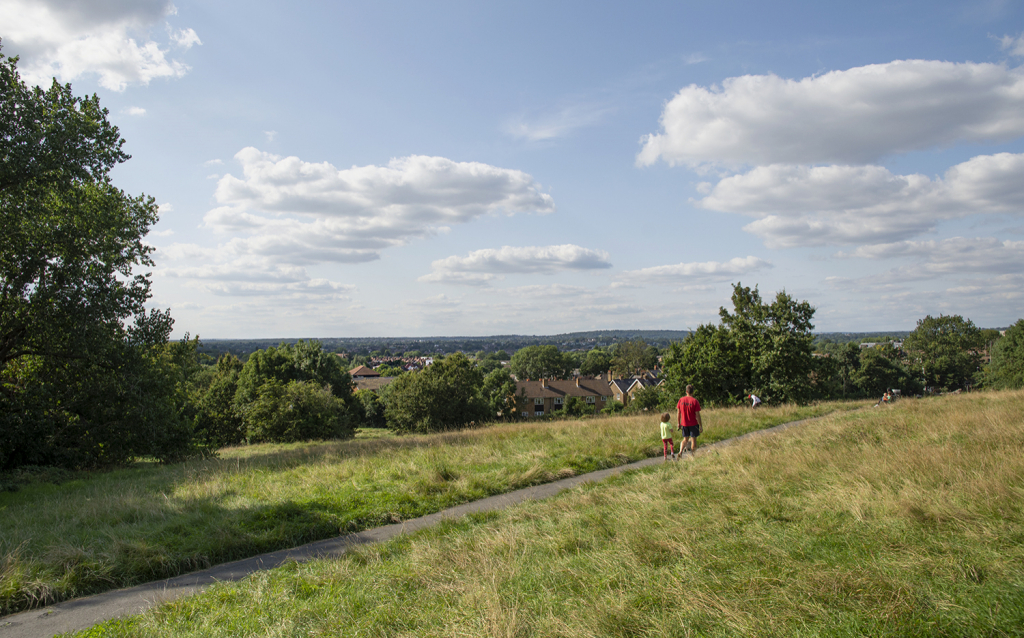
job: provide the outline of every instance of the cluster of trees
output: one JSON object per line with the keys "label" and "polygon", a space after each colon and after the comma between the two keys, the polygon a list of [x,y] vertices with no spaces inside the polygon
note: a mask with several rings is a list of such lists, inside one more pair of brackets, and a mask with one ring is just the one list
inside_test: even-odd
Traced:
{"label": "cluster of trees", "polygon": [[[383,408],[383,424],[399,432],[429,432],[464,427],[470,424],[512,419],[517,413],[516,384],[507,369],[499,367],[486,374],[475,362],[462,353],[458,352],[437,360],[422,371],[407,372],[380,391],[379,403]],[[368,403],[374,401],[368,397],[364,400]]]}
{"label": "cluster of trees", "polygon": [[[762,300],[758,290],[735,284],[732,297],[733,310],[720,309],[721,323],[702,325],[685,340],[672,344],[664,356],[665,396],[662,406],[681,395],[686,384],[692,384],[702,399],[713,404],[738,404],[752,392],[768,403],[805,402],[809,400],[881,396],[887,389],[898,388],[905,394],[985,386],[999,388],[1023,387],[1024,379],[1024,320],[1019,321],[1001,338],[996,330],[982,330],[960,315],[925,316],[899,346],[893,341],[864,348],[856,342],[822,344],[818,352],[813,352],[812,320],[815,309],[806,302],[796,300],[783,291],[770,303]],[[982,353],[991,345],[992,364],[982,369]]]}
{"label": "cluster of trees", "polygon": [[197,340],[193,342],[188,388],[188,416],[192,419],[195,438],[202,445],[213,448],[244,442],[287,442],[303,440],[345,438],[351,437],[361,420],[359,405],[353,398],[351,377],[341,367],[337,357],[323,350],[319,341],[300,341],[293,345],[284,344],[254,352],[244,364],[231,354],[222,355],[213,366],[199,365],[195,353]]}
{"label": "cluster of trees", "polygon": [[986,367],[982,376],[982,381],[985,386],[997,389],[1015,389],[1024,388],[1024,319],[1020,319],[1005,331],[1005,334],[991,343],[990,351],[991,361]]}

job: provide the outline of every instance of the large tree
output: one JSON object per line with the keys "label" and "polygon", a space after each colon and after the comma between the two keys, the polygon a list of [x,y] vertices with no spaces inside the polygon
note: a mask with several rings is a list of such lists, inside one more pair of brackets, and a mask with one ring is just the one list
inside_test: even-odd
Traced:
{"label": "large tree", "polygon": [[972,383],[980,369],[981,353],[985,343],[983,333],[969,320],[957,315],[940,315],[936,317],[928,316],[918,321],[917,326],[905,339],[903,347],[913,371],[920,374],[925,385],[951,390],[966,387]]}
{"label": "large tree", "polygon": [[750,368],[748,358],[743,357],[729,331],[724,326],[701,325],[681,342],[672,343],[664,357],[665,390],[677,399],[684,394],[686,385],[693,385],[697,396],[704,402],[714,405],[737,404],[747,385],[745,371]]}
{"label": "large tree", "polygon": [[547,378],[568,378],[572,370],[572,366],[565,356],[553,345],[525,346],[512,355],[509,366],[510,370],[519,380]]}
{"label": "large tree", "polygon": [[605,374],[611,370],[612,360],[611,355],[599,348],[595,348],[587,352],[580,367],[580,374],[586,376]]}
{"label": "large tree", "polygon": [[686,384],[694,385],[699,398],[718,403],[738,403],[747,392],[756,392],[768,403],[805,402],[811,397],[813,389],[811,377],[814,367],[811,347],[814,309],[806,302],[797,301],[784,291],[779,292],[772,303],[763,302],[757,288],[744,287],[739,282],[733,286],[733,312],[720,308],[721,326],[701,326],[681,344],[672,344],[664,360],[669,392],[679,395]]}
{"label": "large tree", "polygon": [[995,340],[991,347],[991,361],[985,372],[985,382],[992,387],[1002,389],[1018,389],[1024,387],[1024,319],[1020,319],[1008,329],[1003,337]]}
{"label": "large tree", "polygon": [[488,407],[488,420],[496,420],[509,421],[518,419],[521,410],[525,403],[525,396],[517,395],[517,385],[508,370],[504,368],[498,368],[484,376],[481,393],[482,397],[486,402]]}
{"label": "large tree", "polygon": [[810,374],[813,367],[811,323],[815,310],[807,301],[797,301],[783,290],[777,293],[774,301],[769,304],[762,301],[757,288],[751,289],[736,283],[732,298],[734,309],[732,313],[723,308],[719,309],[722,324],[728,328],[739,349],[749,360],[747,388],[758,393],[768,402],[803,402],[809,399],[811,392]]}
{"label": "large tree", "polygon": [[658,353],[656,348],[649,347],[644,340],[638,339],[618,343],[614,350],[611,362],[612,369],[622,377],[631,377],[652,369],[658,365]]}
{"label": "large tree", "polygon": [[0,469],[29,463],[83,467],[121,463],[138,454],[176,457],[168,438],[188,444],[189,436],[167,365],[174,365],[163,352],[173,322],[165,312],[147,312],[144,305],[151,295],[148,268],[152,249],[143,239],[158,216],[153,198],[129,195],[112,185],[108,172],[129,157],[122,149],[124,142],[95,97],[75,97],[70,86],[53,82],[49,89],[26,86],[17,72],[16,59],[0,56],[0,303]]}
{"label": "large tree", "polygon": [[890,389],[900,389],[905,395],[916,394],[922,389],[920,383],[905,365],[904,357],[891,343],[877,346],[861,349],[859,363],[851,378],[854,384],[865,394],[877,398]]}

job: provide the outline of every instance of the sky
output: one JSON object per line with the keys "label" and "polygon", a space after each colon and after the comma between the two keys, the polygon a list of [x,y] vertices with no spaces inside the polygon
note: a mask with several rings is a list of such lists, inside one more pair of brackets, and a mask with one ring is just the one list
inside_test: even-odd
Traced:
{"label": "sky", "polygon": [[76,95],[97,93],[133,157],[112,171],[113,183],[130,194],[154,197],[161,217],[145,239],[154,247],[151,308],[171,309],[176,334],[218,338],[537,335],[606,329],[689,329],[716,322],[736,283],[758,288],[765,300],[782,291],[815,307],[816,332],[912,330],[925,315],[959,314],[981,327],[1009,326],[1024,313],[1024,3],[1010,1],[712,2],[202,2],[155,0],[0,0],[0,35],[5,56],[19,55],[22,78],[31,83],[70,82]]}

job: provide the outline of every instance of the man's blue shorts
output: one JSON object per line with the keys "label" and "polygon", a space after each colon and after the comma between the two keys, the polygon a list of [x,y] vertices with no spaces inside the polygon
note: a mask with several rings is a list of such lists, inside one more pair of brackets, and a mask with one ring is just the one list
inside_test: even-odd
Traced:
{"label": "man's blue shorts", "polygon": [[690,437],[694,438],[699,436],[699,426],[682,426],[682,437]]}

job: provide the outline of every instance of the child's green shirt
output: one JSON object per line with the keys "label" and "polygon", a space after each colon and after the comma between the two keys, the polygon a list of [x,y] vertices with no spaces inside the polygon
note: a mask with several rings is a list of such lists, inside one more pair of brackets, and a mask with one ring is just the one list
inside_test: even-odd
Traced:
{"label": "child's green shirt", "polygon": [[672,433],[673,429],[670,423],[664,422],[660,423],[661,431],[661,439],[669,439],[673,438]]}

